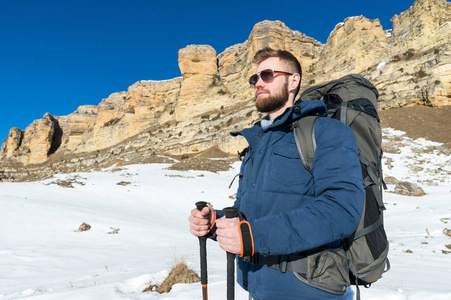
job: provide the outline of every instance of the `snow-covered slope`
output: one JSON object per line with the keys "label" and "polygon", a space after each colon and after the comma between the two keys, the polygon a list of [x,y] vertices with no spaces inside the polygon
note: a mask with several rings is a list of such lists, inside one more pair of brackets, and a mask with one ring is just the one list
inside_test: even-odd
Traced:
{"label": "snow-covered slope", "polygon": [[[229,190],[228,186],[239,169],[239,163],[235,163],[230,171],[215,173],[200,171],[182,171],[167,170],[168,164],[135,165],[109,169],[98,172],[60,175],[45,181],[21,183],[0,183],[0,299],[202,299],[200,283],[175,285],[171,292],[166,294],[142,293],[150,282],[159,283],[166,277],[175,260],[184,259],[193,270],[199,271],[198,240],[189,233],[187,218],[196,201],[210,201],[217,209],[232,205],[237,182]],[[398,131],[385,130],[385,139],[398,139],[399,154],[387,153],[384,160],[385,175],[420,184],[427,195],[420,197],[409,197],[390,193],[395,187],[390,185],[384,197],[387,208],[385,219],[387,233],[391,242],[390,256],[391,270],[369,289],[362,288],[362,299],[451,299],[451,253],[446,255],[451,239],[442,232],[446,228],[451,228],[451,207],[450,156],[433,150],[438,144],[422,140],[410,140]],[[226,299],[226,255],[214,242],[208,241],[208,258],[209,294],[211,299]],[[236,285],[236,299],[247,299],[247,293]],[[91,224],[91,230],[83,232],[75,231],[82,222]],[[345,298],[353,299],[353,290],[349,290]],[[107,234],[114,229],[120,229],[118,234]],[[70,183],[74,188],[63,187]]]}

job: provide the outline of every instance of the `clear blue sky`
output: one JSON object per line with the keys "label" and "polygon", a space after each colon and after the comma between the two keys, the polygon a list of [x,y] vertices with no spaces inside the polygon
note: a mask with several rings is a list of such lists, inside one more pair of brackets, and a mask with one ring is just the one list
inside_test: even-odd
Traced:
{"label": "clear blue sky", "polygon": [[36,119],[41,119],[46,112],[60,117],[72,113],[81,105],[97,104],[114,92],[126,91],[129,86],[140,80],[163,80],[181,76],[178,64],[178,50],[192,44],[209,44],[220,54],[228,47],[246,41],[254,25],[262,20],[281,20],[292,30],[297,30],[324,43],[335,26],[349,16],[363,15],[368,18],[380,20],[384,29],[392,29],[391,19],[394,15],[406,11],[415,0],[376,0],[306,1],[266,0],[256,1],[236,0],[218,1],[86,0],[0,0],[0,96],[1,104],[0,127],[0,139],[8,138],[9,128],[17,127],[23,130]]}

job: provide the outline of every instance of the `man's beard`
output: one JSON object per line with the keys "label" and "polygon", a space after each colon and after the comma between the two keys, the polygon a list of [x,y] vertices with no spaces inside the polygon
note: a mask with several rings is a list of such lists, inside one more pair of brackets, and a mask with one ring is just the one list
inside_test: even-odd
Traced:
{"label": "man's beard", "polygon": [[288,92],[288,82],[286,82],[279,93],[274,95],[269,94],[268,97],[261,99],[256,98],[256,107],[259,112],[266,113],[276,111],[284,107],[288,100],[289,93]]}

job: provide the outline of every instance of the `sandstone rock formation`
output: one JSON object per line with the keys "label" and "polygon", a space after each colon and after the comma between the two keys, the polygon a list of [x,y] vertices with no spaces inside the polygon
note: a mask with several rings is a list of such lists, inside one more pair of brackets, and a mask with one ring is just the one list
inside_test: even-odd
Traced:
{"label": "sandstone rock formation", "polygon": [[387,48],[384,53],[384,59],[377,65],[376,69],[372,68],[365,74],[372,80],[381,93],[381,108],[410,105],[420,103],[435,106],[451,105],[451,69],[450,65],[451,41],[450,37],[451,27],[451,2],[441,0],[417,0],[408,10],[392,18],[393,27]]}
{"label": "sandstone rock formation", "polygon": [[[55,118],[48,113],[46,113],[42,119],[36,120],[29,126],[25,130],[23,133],[23,137],[18,144],[15,140],[11,143],[7,142],[6,151],[10,156],[12,151],[8,148],[10,143],[14,147],[18,145],[22,145],[12,152],[22,164],[35,163],[41,163],[46,161],[51,150],[55,150],[58,146],[59,126]],[[16,136],[20,135],[16,130],[15,134]],[[15,157],[10,157],[11,159]]]}
{"label": "sandstone rock formation", "polygon": [[23,136],[23,132],[19,129],[14,127],[10,130],[8,138],[4,145],[5,148],[2,147],[2,151],[5,152],[7,158],[11,157],[18,148],[19,148],[22,141]]}
{"label": "sandstone rock formation", "polygon": [[214,109],[217,103],[226,101],[229,97],[228,93],[223,86],[219,78],[216,52],[211,46],[203,45],[191,45],[179,51],[179,67],[182,73],[183,79],[179,96],[177,100],[177,107],[175,117],[178,121],[184,121],[211,109]]}
{"label": "sandstone rock formation", "polygon": [[379,20],[370,20],[362,16],[358,17],[350,17],[344,20],[344,22],[337,25],[330,35],[326,44],[322,50],[320,58],[314,63],[312,70],[316,74],[311,84],[328,81],[332,73],[335,78],[343,76],[350,73],[360,73],[376,64],[384,59],[384,52],[388,45],[388,38],[381,25]]}
{"label": "sandstone rock formation", "polygon": [[63,126],[63,134],[62,138],[68,151],[73,151],[82,141],[84,135],[89,129],[93,127],[97,116],[98,107],[93,105],[84,105],[86,106],[81,106],[73,113],[67,117],[67,125]]}
{"label": "sandstone rock formation", "polygon": [[314,65],[315,79],[309,84],[316,84],[328,81],[331,75],[335,78],[351,73],[359,73],[372,81],[380,91],[379,109],[410,105],[423,104],[438,106],[450,105],[451,83],[450,51],[451,45],[450,39],[451,25],[451,6],[449,2],[441,0],[417,0],[408,10],[392,18],[393,30],[385,32],[380,25],[379,20],[368,20],[362,16],[347,18],[342,24],[338,24],[330,35],[318,61]]}
{"label": "sandstone rock formation", "polygon": [[264,21],[255,25],[246,42],[229,47],[219,54],[209,45],[190,45],[180,50],[178,62],[183,77],[162,81],[140,81],[129,87],[127,91],[112,94],[97,105],[80,106],[72,115],[58,117],[47,114],[40,120],[36,120],[24,130],[13,128],[2,146],[0,154],[0,180],[17,180],[47,176],[60,172],[70,172],[102,167],[117,163],[143,162],[154,159],[157,154],[181,155],[187,153],[196,154],[213,146],[232,154],[246,146],[244,139],[231,138],[228,133],[251,125],[262,117],[254,108],[253,93],[246,81],[256,68],[252,64],[252,58],[257,51],[266,46],[289,50],[300,60],[303,70],[301,90],[352,73],[359,73],[373,82],[380,91],[379,109],[420,104],[435,106],[450,105],[451,91],[451,13],[450,2],[443,0],[417,0],[408,10],[392,17],[393,30],[384,30],[378,20],[370,20],[362,16],[347,18],[332,31],[325,45],[298,31],[291,30],[281,21]]}

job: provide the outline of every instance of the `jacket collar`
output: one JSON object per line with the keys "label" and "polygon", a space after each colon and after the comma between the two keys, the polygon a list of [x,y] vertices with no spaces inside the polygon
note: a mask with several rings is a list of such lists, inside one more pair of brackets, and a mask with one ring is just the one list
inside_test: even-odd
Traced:
{"label": "jacket collar", "polygon": [[[327,116],[327,108],[322,100],[306,100],[297,104],[286,109],[285,112],[274,120],[273,125],[266,129],[265,131],[271,130],[272,128],[283,125],[289,125],[295,121],[305,116],[314,115],[323,116]],[[244,129],[238,132],[231,132],[231,135],[234,136],[242,135],[250,142],[251,137],[263,131],[260,125],[260,120],[253,127]]]}
{"label": "jacket collar", "polygon": [[314,115],[323,116],[327,116],[327,108],[322,100],[307,100],[288,108],[281,116],[277,117],[274,121],[273,126],[277,126],[286,124],[290,124],[299,119],[306,116]]}

